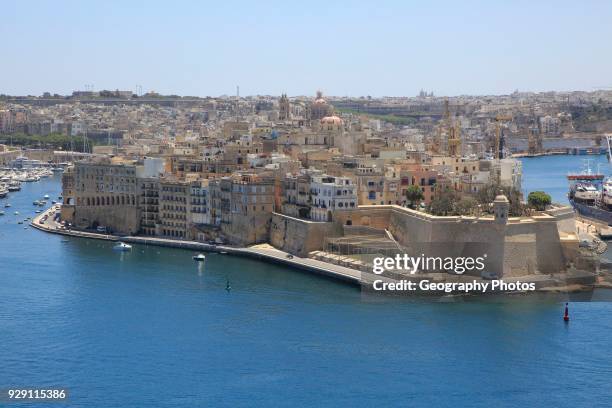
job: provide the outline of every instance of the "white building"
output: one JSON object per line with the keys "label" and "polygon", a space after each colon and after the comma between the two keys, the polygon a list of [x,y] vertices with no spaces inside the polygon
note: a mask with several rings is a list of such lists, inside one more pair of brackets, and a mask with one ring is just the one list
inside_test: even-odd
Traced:
{"label": "white building", "polygon": [[204,224],[210,224],[210,208],[211,204],[208,180],[200,180],[192,182],[190,185],[189,206],[189,223],[193,225]]}
{"label": "white building", "polygon": [[311,210],[311,219],[315,221],[331,221],[331,213],[336,210],[353,209],[357,207],[357,188],[352,179],[345,177],[336,177],[324,175],[317,175],[312,178],[310,186],[310,192],[312,201]]}

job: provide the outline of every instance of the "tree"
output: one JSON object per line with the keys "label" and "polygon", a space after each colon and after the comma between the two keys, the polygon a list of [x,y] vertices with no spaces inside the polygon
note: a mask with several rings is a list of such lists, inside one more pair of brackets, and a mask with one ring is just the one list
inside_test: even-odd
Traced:
{"label": "tree", "polygon": [[551,204],[551,196],[543,191],[534,191],[529,193],[528,198],[528,203],[530,207],[534,208],[539,211],[545,210],[547,206]]}
{"label": "tree", "polygon": [[478,205],[478,203],[474,198],[470,197],[464,197],[460,199],[460,200],[456,202],[455,207],[455,211],[454,211],[456,215],[473,215]]}
{"label": "tree", "polygon": [[511,216],[520,216],[525,215],[525,207],[521,200],[522,196],[521,192],[513,188],[503,187],[497,184],[489,184],[480,190],[477,195],[476,198],[479,204],[481,204],[483,209],[490,209],[490,204],[494,201],[495,197],[501,193],[505,195],[508,198],[510,205],[509,211]]}
{"label": "tree", "polygon": [[447,186],[443,186],[436,190],[436,192],[428,208],[429,212],[434,215],[443,216],[452,215],[455,209],[456,202],[458,201],[457,193],[451,187]]}
{"label": "tree", "polygon": [[405,193],[406,198],[410,203],[410,208],[415,208],[424,198],[423,192],[422,191],[420,187],[416,185],[413,185],[409,186]]}

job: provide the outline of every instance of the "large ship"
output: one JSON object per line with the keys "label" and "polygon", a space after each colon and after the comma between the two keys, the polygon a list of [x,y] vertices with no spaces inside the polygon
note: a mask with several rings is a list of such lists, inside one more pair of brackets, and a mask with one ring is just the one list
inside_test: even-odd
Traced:
{"label": "large ship", "polygon": [[579,173],[572,173],[567,176],[569,187],[568,199],[572,206],[580,216],[612,226],[612,178],[605,178],[605,175],[599,172],[592,172],[587,160],[586,169]]}

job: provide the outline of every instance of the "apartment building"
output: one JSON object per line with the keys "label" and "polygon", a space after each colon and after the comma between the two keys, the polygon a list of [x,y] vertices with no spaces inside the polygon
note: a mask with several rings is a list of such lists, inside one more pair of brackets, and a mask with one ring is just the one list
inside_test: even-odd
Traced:
{"label": "apartment building", "polygon": [[190,226],[188,214],[189,209],[190,183],[181,180],[170,178],[161,178],[159,182],[159,222],[158,235],[169,238],[176,239],[189,239],[190,235],[189,230]]}
{"label": "apartment building", "polygon": [[312,177],[310,191],[312,203],[311,208],[311,219],[315,221],[332,221],[332,212],[338,210],[357,208],[357,188],[352,179],[348,177],[338,177],[326,175],[316,175]]}

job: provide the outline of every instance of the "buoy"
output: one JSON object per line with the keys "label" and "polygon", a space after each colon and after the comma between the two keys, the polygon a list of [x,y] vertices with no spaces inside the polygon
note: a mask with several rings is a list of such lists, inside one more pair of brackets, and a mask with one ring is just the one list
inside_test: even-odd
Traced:
{"label": "buoy", "polygon": [[569,316],[568,307],[568,303],[566,303],[565,306],[565,310],[564,314],[563,319],[565,322],[569,322]]}

